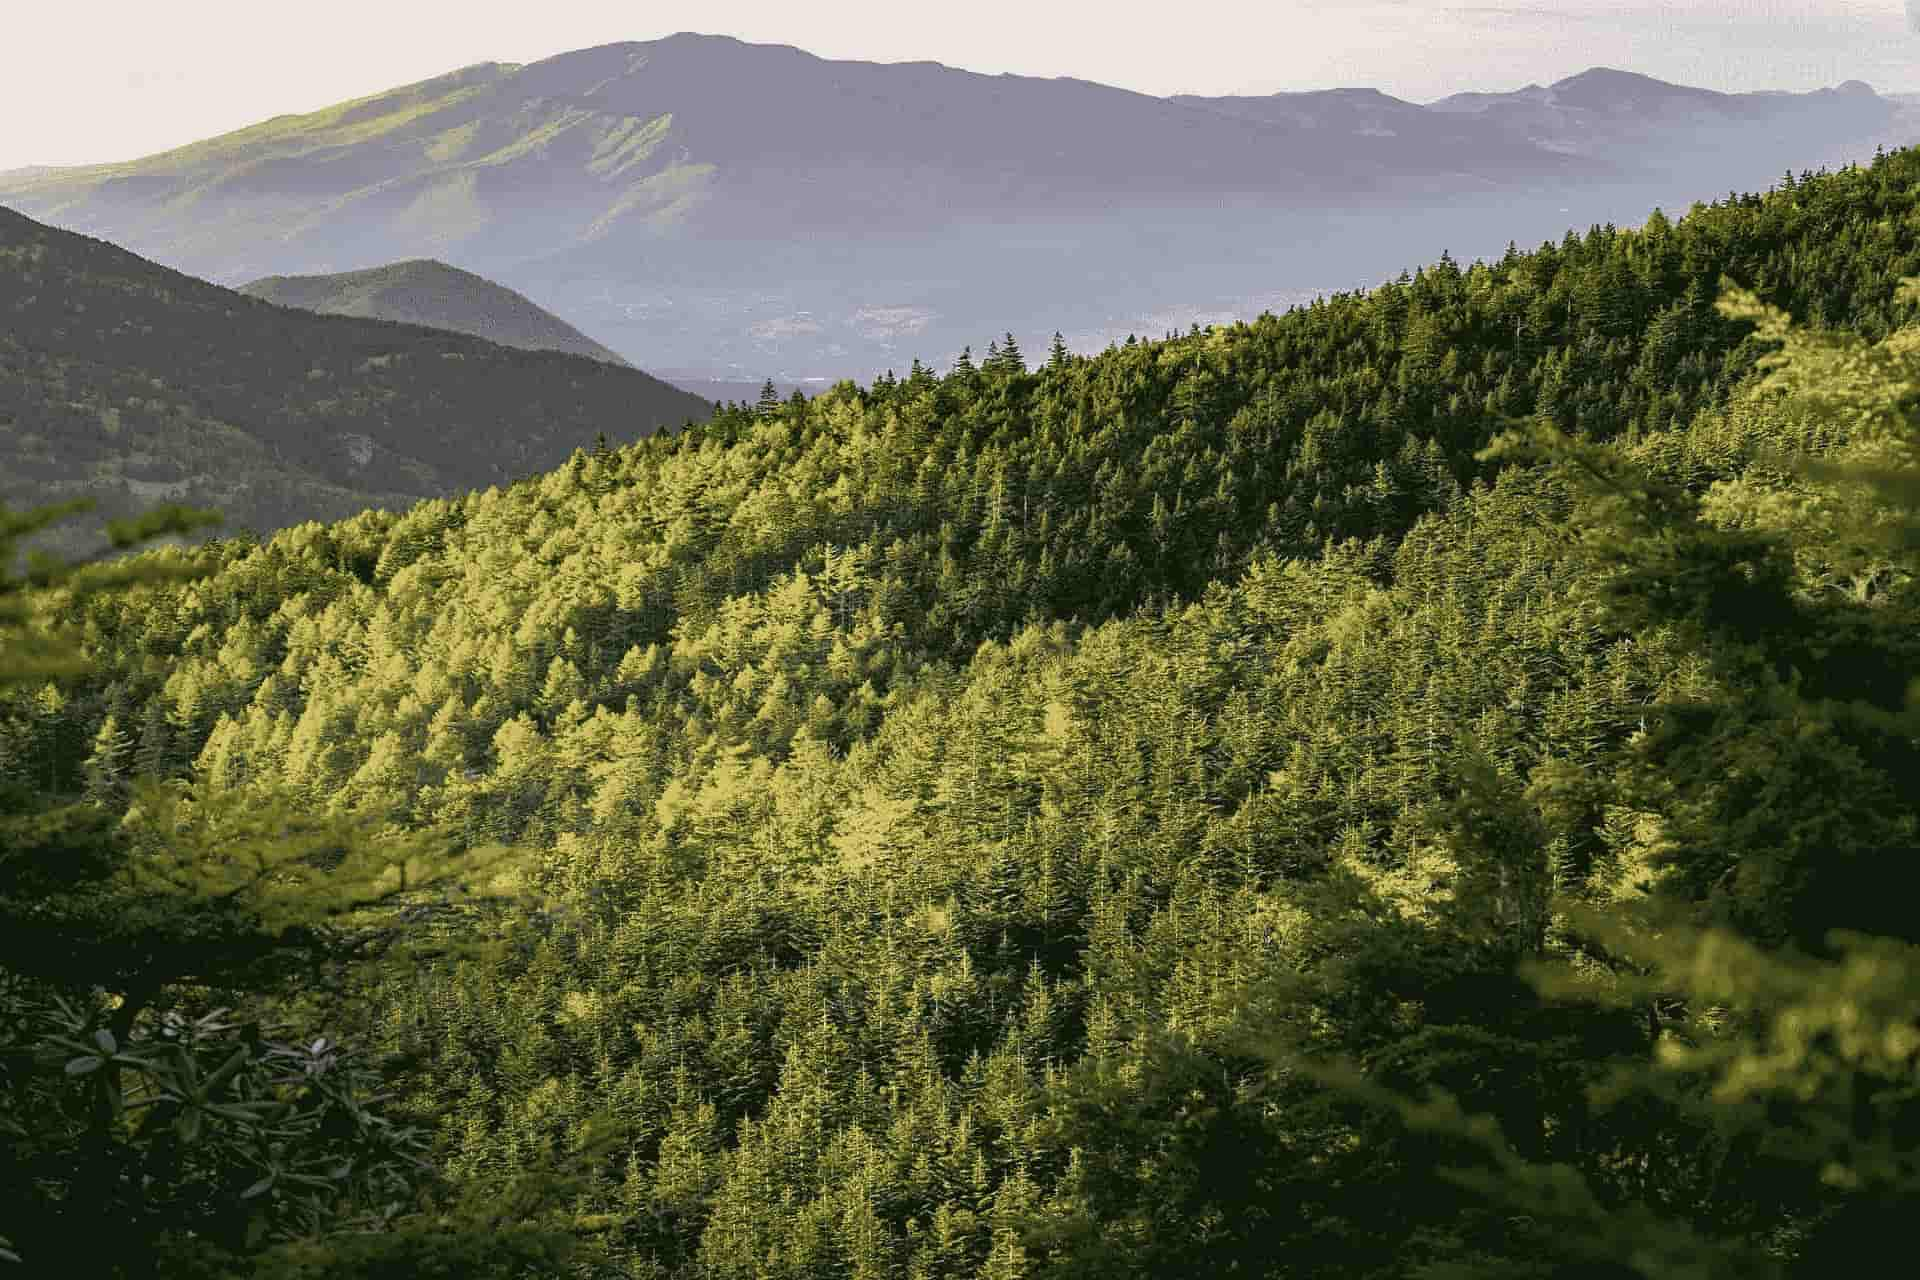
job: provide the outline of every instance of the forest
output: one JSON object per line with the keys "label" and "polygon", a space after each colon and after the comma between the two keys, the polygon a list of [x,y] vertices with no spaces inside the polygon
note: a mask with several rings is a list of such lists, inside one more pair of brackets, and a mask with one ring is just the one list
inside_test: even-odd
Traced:
{"label": "forest", "polygon": [[[0,1184],[0,1276],[954,1280],[1823,1278],[1901,1254],[1920,1191],[1920,287],[1920,151],[1910,150],[1464,266],[1447,257],[1387,284],[1256,320],[1029,363],[1010,335],[952,366],[746,405],[619,447],[587,440],[557,470],[395,510],[70,565],[35,557],[0,586]],[[208,513],[170,506],[109,526],[119,549],[206,527]],[[84,509],[0,510],[0,556]]]}

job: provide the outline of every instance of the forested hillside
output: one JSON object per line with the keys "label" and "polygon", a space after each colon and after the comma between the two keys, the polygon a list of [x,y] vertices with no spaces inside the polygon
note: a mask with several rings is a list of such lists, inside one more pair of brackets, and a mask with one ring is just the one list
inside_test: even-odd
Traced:
{"label": "forested hillside", "polygon": [[545,470],[600,433],[618,442],[707,417],[712,405],[638,371],[578,357],[508,348],[474,337],[381,320],[313,315],[264,302],[154,264],[105,242],[60,231],[0,207],[0,498],[17,506],[87,494],[118,516],[167,500],[220,508],[230,528],[270,531],[308,519],[341,517],[372,507],[404,508],[412,502]]}
{"label": "forested hillside", "polygon": [[[953,368],[729,411],[506,487],[136,562],[196,579],[33,597],[95,668],[6,693],[0,760],[16,795],[120,813],[136,860],[163,813],[292,812],[459,850],[520,850],[463,886],[354,923],[305,987],[265,1008],[327,1018],[393,1092],[385,1113],[429,1133],[433,1169],[381,1221],[261,1216],[259,1232],[195,1232],[211,1274],[482,1274],[537,1274],[651,1278],[1832,1276],[1916,1208],[1916,777],[1913,340],[1920,247],[1920,153],[1906,151],[1625,230],[1606,226],[1491,263],[1441,262],[1371,293],[1029,369],[1009,337]],[[85,1181],[46,1173],[32,1213],[0,1212],[27,1275],[56,1274],[58,1243],[84,1231]],[[86,1117],[109,1010],[69,1016],[72,1085],[33,1084]],[[473,1253],[381,1272],[379,1250],[458,1221]],[[172,998],[186,1015],[239,998],[200,976]],[[15,1104],[0,1119],[38,1135],[53,1123]]]}
{"label": "forested hillside", "polygon": [[517,293],[484,278],[437,261],[411,260],[357,271],[311,276],[268,276],[240,286],[239,292],[265,301],[326,314],[366,317],[472,334],[498,344],[525,349],[561,351],[628,367],[627,361]]}

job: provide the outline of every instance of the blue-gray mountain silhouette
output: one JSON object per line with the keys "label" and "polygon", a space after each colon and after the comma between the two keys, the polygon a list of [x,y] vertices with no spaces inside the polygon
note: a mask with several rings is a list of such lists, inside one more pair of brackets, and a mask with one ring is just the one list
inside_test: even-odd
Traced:
{"label": "blue-gray mountain silhouette", "polygon": [[[1902,106],[1856,84],[1812,94],[1719,94],[1600,67],[1546,87],[1456,95],[1423,107],[1366,88],[1255,97],[1157,97],[1078,79],[979,74],[926,61],[892,64],[822,59],[797,48],[687,33],[566,53],[529,64],[486,63],[306,115],[285,116],[143,160],[0,176],[0,202],[225,284],[271,275],[340,273],[411,259],[435,259],[503,283],[637,363],[732,378],[869,375],[888,365],[943,361],[1024,318],[1023,340],[1111,331],[1139,312],[1206,296],[1248,299],[1283,288],[1348,286],[1381,263],[1500,249],[1507,235],[1557,237],[1568,227],[1765,183],[1789,166],[1867,158],[1878,141],[1900,142]],[[1501,246],[1471,240],[1497,224]]]}

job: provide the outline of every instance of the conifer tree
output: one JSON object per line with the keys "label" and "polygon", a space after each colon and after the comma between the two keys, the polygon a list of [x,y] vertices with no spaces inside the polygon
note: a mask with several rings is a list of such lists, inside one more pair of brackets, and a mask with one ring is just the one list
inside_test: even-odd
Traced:
{"label": "conifer tree", "polygon": [[1023,373],[1027,371],[1023,356],[1012,333],[1008,330],[1005,334],[1000,350],[1000,370],[1009,373]]}
{"label": "conifer tree", "polygon": [[1048,359],[1047,368],[1052,369],[1059,369],[1067,363],[1070,354],[1067,349],[1062,334],[1056,330],[1053,335]]}

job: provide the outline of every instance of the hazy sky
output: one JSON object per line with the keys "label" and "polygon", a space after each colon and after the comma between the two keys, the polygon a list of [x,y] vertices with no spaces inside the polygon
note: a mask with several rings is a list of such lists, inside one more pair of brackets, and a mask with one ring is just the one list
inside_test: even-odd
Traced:
{"label": "hazy sky", "polygon": [[571,49],[692,30],[797,46],[824,57],[884,61],[932,60],[977,72],[1078,77],[1146,92],[1255,93],[1364,83],[1420,102],[1462,89],[1507,89],[1607,64],[1704,87],[1806,89],[1859,78],[1884,91],[1920,91],[1920,0],[1512,0],[1505,4],[1464,4],[1435,0],[1192,0],[1177,6],[1095,0],[971,0],[964,4],[892,0],[573,0],[535,5],[484,0],[328,0],[296,7],[235,0],[68,0],[10,5],[0,49],[0,168],[131,159],[279,114],[306,111],[482,61],[527,62]]}

